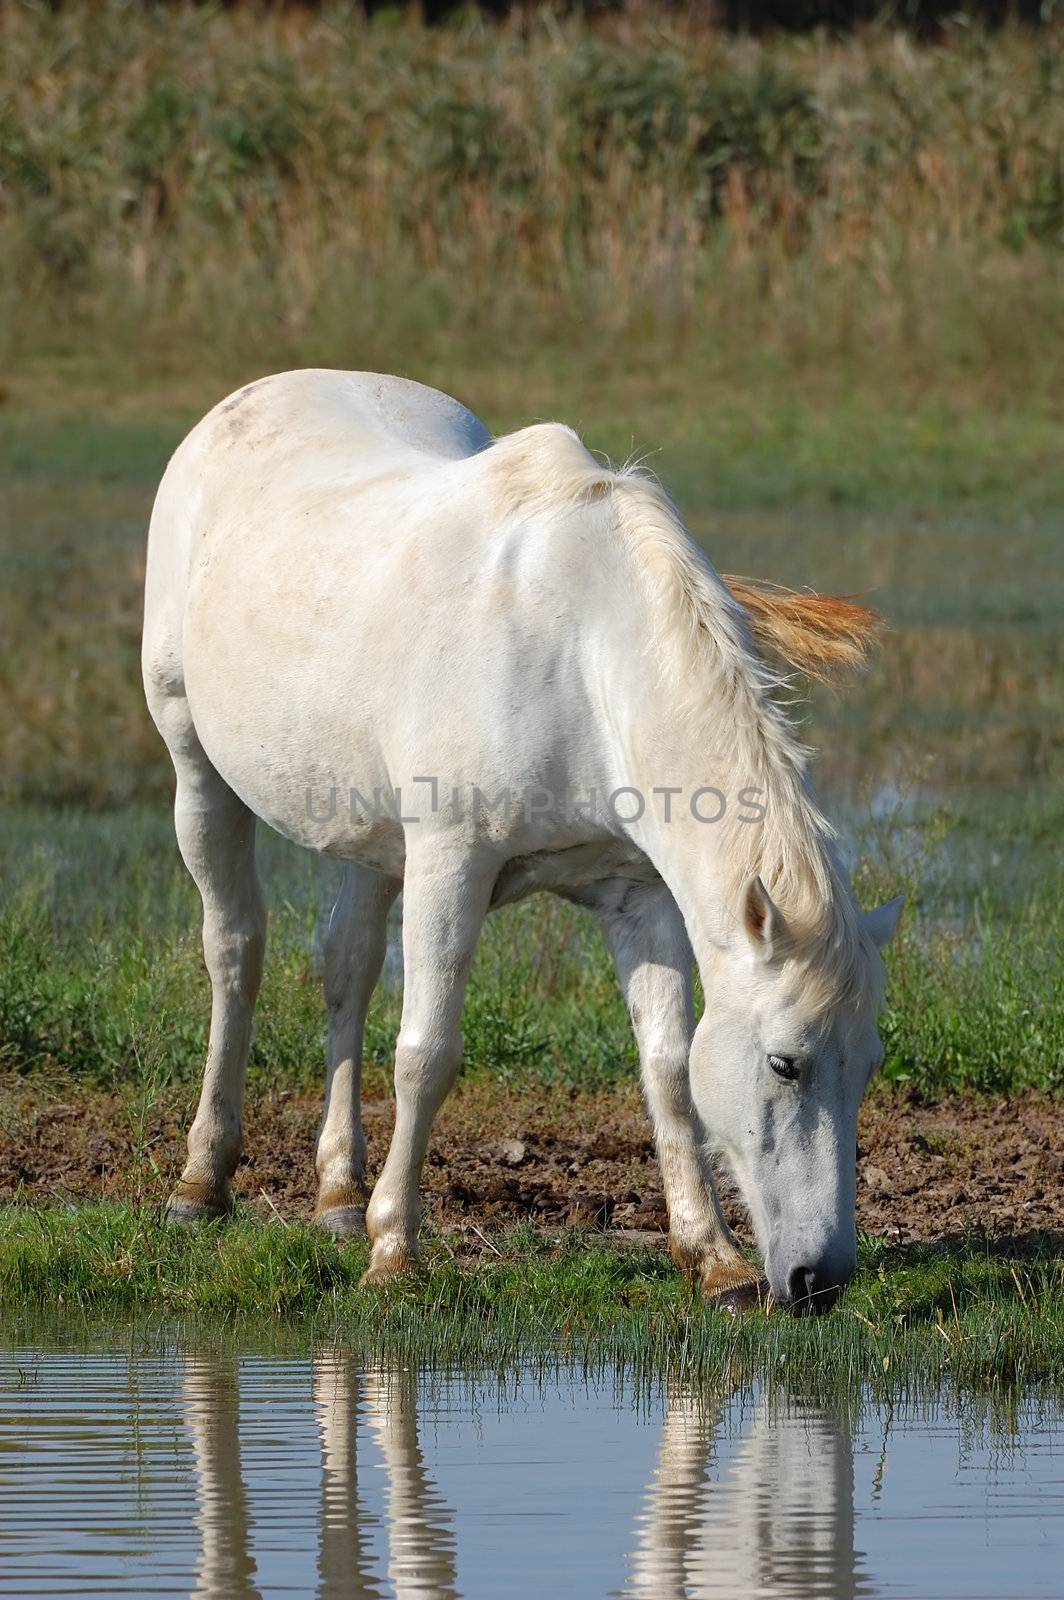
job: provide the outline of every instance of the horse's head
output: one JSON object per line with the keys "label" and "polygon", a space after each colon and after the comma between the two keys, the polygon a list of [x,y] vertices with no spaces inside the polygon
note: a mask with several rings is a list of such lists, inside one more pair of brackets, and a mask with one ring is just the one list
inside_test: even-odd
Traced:
{"label": "horse's head", "polygon": [[876,1025],[884,985],[880,951],[894,933],[903,902],[899,899],[866,914],[855,913],[841,933],[848,950],[829,938],[806,944],[788,927],[758,878],[747,887],[733,945],[715,953],[707,979],[706,1009],[696,1031],[691,1054],[691,1095],[712,1143],[732,1171],[752,1217],[773,1300],[795,1313],[826,1309],[852,1277],[856,1260],[855,1200],[857,1115],[865,1087],[884,1056]]}

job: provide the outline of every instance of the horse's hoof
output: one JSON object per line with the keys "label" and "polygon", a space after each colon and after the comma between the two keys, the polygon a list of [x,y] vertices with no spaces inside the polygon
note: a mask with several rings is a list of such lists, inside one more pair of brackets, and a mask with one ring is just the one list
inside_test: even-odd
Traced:
{"label": "horse's hoof", "polygon": [[374,1245],[369,1267],[360,1280],[360,1287],[370,1287],[382,1285],[415,1274],[422,1266],[421,1257],[401,1244]]}
{"label": "horse's hoof", "polygon": [[330,1207],[326,1210],[316,1212],[312,1220],[313,1225],[337,1239],[344,1239],[364,1236],[366,1232],[365,1206],[345,1204]]}
{"label": "horse's hoof", "polygon": [[181,1227],[192,1227],[228,1218],[231,1209],[229,1202],[203,1199],[192,1199],[175,1194],[169,1197],[165,1210],[165,1219],[168,1224]]}
{"label": "horse's hoof", "polygon": [[165,1214],[167,1222],[179,1226],[195,1226],[228,1217],[231,1211],[231,1197],[227,1186],[221,1190],[203,1183],[181,1179],[167,1201]]}
{"label": "horse's hoof", "polygon": [[738,1284],[706,1294],[706,1303],[712,1308],[736,1317],[750,1310],[767,1309],[769,1301],[769,1293],[767,1284],[763,1278],[758,1280]]}

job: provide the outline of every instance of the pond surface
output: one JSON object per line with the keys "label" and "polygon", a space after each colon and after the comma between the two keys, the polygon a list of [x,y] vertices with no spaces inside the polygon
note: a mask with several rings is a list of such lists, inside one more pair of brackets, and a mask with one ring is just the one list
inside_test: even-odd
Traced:
{"label": "pond surface", "polygon": [[1021,1406],[1004,1427],[969,1409],[769,1401],[756,1390],[633,1385],[614,1374],[531,1373],[500,1380],[393,1368],[369,1370],[333,1346],[299,1357],[244,1354],[197,1344],[128,1337],[123,1345],[26,1347],[0,1340],[0,1595],[390,1596],[591,1597],[805,1596],[1024,1597],[1064,1595],[1064,1413]]}

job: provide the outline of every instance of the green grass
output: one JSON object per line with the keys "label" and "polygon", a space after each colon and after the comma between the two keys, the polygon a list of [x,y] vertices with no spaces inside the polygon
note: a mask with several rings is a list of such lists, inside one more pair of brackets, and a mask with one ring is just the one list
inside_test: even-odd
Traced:
{"label": "green grass", "polygon": [[[64,1073],[101,1085],[183,1082],[199,1076],[206,1045],[209,995],[200,949],[199,899],[177,856],[168,815],[154,809],[93,816],[68,812],[16,811],[0,814],[0,1063],[15,1072]],[[951,861],[936,854],[952,836],[890,827],[871,839],[858,885],[866,903],[907,888],[914,898],[890,955],[890,986],[881,1028],[887,1054],[882,1083],[906,1085],[927,1094],[967,1088],[988,1093],[1064,1088],[1064,1007],[1060,1005],[1058,961],[1064,927],[1058,898],[1044,889],[1018,900],[954,899]],[[633,1039],[610,958],[590,917],[548,897],[539,897],[487,919],[464,1011],[465,1072],[516,1086],[546,1083],[596,1091],[636,1079]],[[324,1015],[317,965],[318,929],[338,884],[338,869],[264,832],[261,867],[273,906],[268,957],[249,1071],[258,1087],[290,1087],[320,1082]],[[367,1027],[367,1058],[381,1073],[389,1073],[402,998],[395,982],[377,988]]]}
{"label": "green grass", "polygon": [[6,1319],[32,1314],[212,1321],[344,1340],[367,1357],[402,1355],[431,1366],[499,1367],[536,1361],[579,1360],[644,1372],[785,1383],[789,1391],[864,1388],[870,1395],[919,1397],[948,1382],[956,1389],[1060,1387],[1064,1324],[1064,1273],[1052,1240],[992,1249],[978,1244],[893,1250],[863,1242],[858,1277],[832,1314],[809,1322],[755,1312],[737,1320],[704,1307],[664,1254],[611,1247],[582,1235],[548,1236],[525,1229],[496,1238],[498,1253],[473,1267],[457,1264],[445,1238],[429,1237],[426,1273],[393,1286],[363,1291],[357,1283],[368,1256],[364,1245],[340,1247],[307,1227],[238,1221],[192,1233],[167,1228],[154,1208],[97,1206],[35,1212],[11,1206],[0,1212],[0,1302]]}

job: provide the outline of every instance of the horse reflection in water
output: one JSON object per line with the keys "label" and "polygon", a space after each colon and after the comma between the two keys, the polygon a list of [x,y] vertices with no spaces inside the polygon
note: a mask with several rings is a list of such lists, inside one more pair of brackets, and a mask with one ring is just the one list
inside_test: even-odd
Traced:
{"label": "horse reflection in water", "polygon": [[[739,1438],[728,1412],[737,1392],[699,1394],[678,1384],[669,1393],[656,1467],[638,1515],[624,1594],[632,1600],[745,1600],[768,1593],[798,1600],[850,1600],[870,1593],[854,1551],[852,1436],[843,1413],[807,1406],[772,1409],[763,1399],[755,1404]],[[416,1373],[395,1368],[367,1373],[344,1351],[325,1349],[314,1356],[312,1390],[321,1457],[317,1600],[383,1600],[456,1600],[458,1594],[452,1514],[426,1468],[419,1441]],[[193,1594],[201,1600],[260,1600],[251,1536],[253,1522],[241,1465],[238,1359],[198,1354],[185,1356],[183,1396],[194,1452],[201,1555]],[[373,1535],[380,1521],[367,1505],[359,1475],[358,1444],[372,1438],[384,1470],[388,1574],[383,1577]]]}
{"label": "horse reflection in water", "polygon": [[208,1600],[260,1600],[255,1581],[255,1563],[250,1553],[250,1520],[248,1499],[241,1469],[237,1360],[207,1355],[185,1357],[182,1385],[185,1415],[191,1436],[195,1463],[197,1509],[196,1520],[201,1542],[201,1556],[193,1596]]}
{"label": "horse reflection in water", "polygon": [[[326,1350],[314,1356],[313,1401],[320,1441],[322,1470],[317,1594],[320,1600],[378,1600],[386,1594],[405,1600],[451,1600],[455,1596],[455,1546],[447,1508],[426,1471],[418,1439],[415,1374],[405,1371],[364,1372],[345,1352]],[[199,1354],[186,1357],[183,1380],[185,1413],[192,1440],[197,1486],[197,1524],[202,1548],[193,1595],[199,1600],[261,1600],[250,1537],[252,1522],[241,1464],[238,1363],[236,1358]],[[360,1498],[357,1441],[360,1426],[371,1432],[385,1468],[388,1545],[387,1584],[378,1579],[371,1535],[376,1521]]]}
{"label": "horse reflection in water", "polygon": [[677,1387],[670,1391],[655,1472],[637,1522],[637,1538],[624,1594],[634,1600],[704,1600],[712,1595],[741,1600],[768,1594],[800,1600],[850,1600],[873,1592],[862,1580],[854,1547],[853,1442],[843,1414],[810,1406],[773,1407],[759,1400],[726,1465],[718,1465],[715,1448],[723,1435],[728,1401]]}
{"label": "horse reflection in water", "polygon": [[[407,1600],[449,1600],[457,1595],[455,1543],[449,1525],[450,1513],[425,1468],[418,1437],[415,1373],[397,1368],[374,1373],[361,1372],[349,1354],[330,1350],[317,1355],[314,1366],[314,1398],[322,1444],[323,1476],[319,1575],[321,1600],[336,1596],[375,1596],[387,1591]],[[385,1468],[390,1588],[383,1592],[371,1579],[359,1529],[365,1518],[357,1493],[356,1434],[360,1418],[368,1425],[378,1444]]]}

